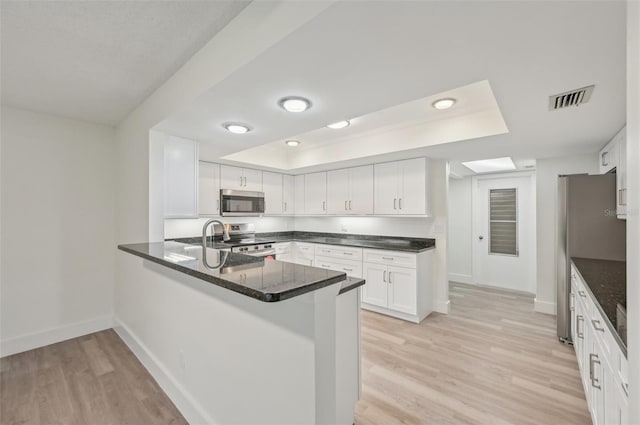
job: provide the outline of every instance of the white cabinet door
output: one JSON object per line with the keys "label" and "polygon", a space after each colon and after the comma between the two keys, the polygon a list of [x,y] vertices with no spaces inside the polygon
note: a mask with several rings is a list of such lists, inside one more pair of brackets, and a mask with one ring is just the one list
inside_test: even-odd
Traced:
{"label": "white cabinet door", "polygon": [[198,216],[197,198],[198,192],[198,146],[195,141],[169,136],[164,145],[164,218],[194,218]]}
{"label": "white cabinet door", "polygon": [[294,196],[295,200],[294,209],[294,215],[305,215],[305,175],[296,175],[294,178]]}
{"label": "white cabinet door", "polygon": [[426,184],[426,158],[417,158],[415,159],[401,161],[399,164],[401,179],[400,186],[401,188],[398,203],[398,213],[410,215],[423,215],[427,213]]}
{"label": "white cabinet door", "polygon": [[344,215],[350,213],[348,208],[350,198],[349,191],[349,169],[341,169],[327,172],[327,214]]}
{"label": "white cabinet door", "polygon": [[252,191],[259,191],[257,192],[263,191],[262,178],[262,171],[258,170],[245,168],[243,171],[244,182],[244,186],[243,190]]}
{"label": "white cabinet door", "polygon": [[282,174],[269,172],[263,172],[262,176],[263,184],[263,190],[265,198],[265,215],[279,215],[283,213],[283,178]]}
{"label": "white cabinet door", "polygon": [[199,215],[203,216],[216,216],[220,214],[219,208],[220,206],[220,167],[218,164],[201,161],[199,163],[199,183],[198,181],[199,192],[198,201]]}
{"label": "white cabinet door", "polygon": [[399,181],[398,177],[399,169],[397,162],[388,162],[390,163],[374,164],[374,213],[378,215],[393,215],[398,214],[398,197]]}
{"label": "white cabinet door", "polygon": [[388,308],[408,314],[416,314],[417,308],[417,298],[416,271],[412,269],[388,266],[387,280],[389,284]]}
{"label": "white cabinet door", "polygon": [[294,176],[288,175],[283,175],[283,197],[282,210],[283,214],[288,215],[293,215],[295,210],[295,189]]}
{"label": "white cabinet door", "polygon": [[370,263],[363,263],[363,277],[367,283],[363,286],[362,301],[369,304],[381,307],[387,307],[388,303],[388,284],[386,280],[387,270],[387,266]]}
{"label": "white cabinet door", "polygon": [[221,189],[240,190],[246,190],[244,186],[244,178],[243,169],[239,167],[228,166],[226,165],[220,165],[220,179]]}
{"label": "white cabinet door", "polygon": [[305,214],[310,214],[315,215],[326,214],[327,210],[326,208],[327,178],[327,172],[319,172],[305,175]]}
{"label": "white cabinet door", "polygon": [[617,194],[617,216],[621,219],[626,219],[627,207],[627,151],[626,128],[625,126],[620,132],[617,137],[618,141],[618,164],[616,172]]}
{"label": "white cabinet door", "polygon": [[599,162],[599,168],[600,174],[605,174],[617,167],[618,159],[618,145],[616,137],[609,143],[600,151]]}
{"label": "white cabinet door", "polygon": [[[373,166],[369,165],[367,166],[357,167],[349,169],[349,179],[350,183],[349,188],[350,193],[348,206],[349,214],[355,214],[360,215],[373,214],[374,210],[374,189]],[[331,196],[331,192],[329,189],[329,196]]]}

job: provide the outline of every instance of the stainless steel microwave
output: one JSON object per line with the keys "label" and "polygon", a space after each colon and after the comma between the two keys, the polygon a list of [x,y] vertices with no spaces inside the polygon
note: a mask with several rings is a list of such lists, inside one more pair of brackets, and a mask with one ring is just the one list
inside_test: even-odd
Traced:
{"label": "stainless steel microwave", "polygon": [[258,216],[265,213],[265,207],[264,192],[246,191],[223,189],[220,192],[220,200],[221,206],[220,210],[222,216]]}

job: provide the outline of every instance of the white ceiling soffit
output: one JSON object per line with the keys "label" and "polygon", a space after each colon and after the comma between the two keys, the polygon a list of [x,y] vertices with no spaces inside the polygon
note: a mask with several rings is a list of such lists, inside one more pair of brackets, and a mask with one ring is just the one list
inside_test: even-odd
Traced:
{"label": "white ceiling soffit", "polygon": [[115,125],[174,73],[196,52],[248,5],[247,1],[1,1],[1,63],[2,103],[27,109],[93,122]]}
{"label": "white ceiling soffit", "polygon": [[[351,119],[351,125],[345,129],[336,130],[325,127],[292,137],[302,143],[293,149],[280,140],[223,157],[222,159],[277,169],[290,170],[332,163],[338,158],[342,161],[363,158],[425,147],[433,145],[506,133],[508,131],[488,82],[482,81],[470,85],[399,105]],[[434,101],[443,98],[452,98],[457,100],[456,104],[448,110],[437,110],[432,105]]]}
{"label": "white ceiling soffit", "polygon": [[[408,150],[403,155],[423,154],[434,157],[467,160],[506,156],[533,159],[595,152],[622,127],[625,121],[626,15],[624,2],[525,1],[511,2],[400,2],[383,1],[379,2],[337,2],[204,94],[194,102],[166,119],[157,128],[162,131],[202,142],[211,160],[257,146],[305,134],[334,122],[360,116],[484,80],[488,80],[510,133]],[[596,86],[589,103],[553,112],[548,111],[548,95],[592,84]],[[288,95],[303,95],[314,103],[305,113],[291,114],[278,107],[277,100]],[[243,135],[230,134],[220,126],[225,121],[241,121],[253,126],[253,131]],[[577,17],[581,17],[579,25],[566,25]]]}

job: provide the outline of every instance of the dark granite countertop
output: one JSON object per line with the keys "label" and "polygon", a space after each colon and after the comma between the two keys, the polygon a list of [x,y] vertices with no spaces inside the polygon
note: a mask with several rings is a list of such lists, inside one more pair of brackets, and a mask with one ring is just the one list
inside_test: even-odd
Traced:
{"label": "dark granite countertop", "polygon": [[[287,232],[257,233],[256,237],[263,239],[269,239],[275,242],[282,242],[295,241],[324,244],[388,250],[410,252],[418,253],[424,251],[435,248],[435,239],[427,238],[412,238],[348,234],[291,231]],[[201,237],[190,237],[171,239],[180,242],[195,244],[201,244]],[[214,240],[214,248],[217,246]]]}
{"label": "dark granite countertop", "polygon": [[354,277],[351,277],[347,276],[345,280],[341,282],[341,287],[339,291],[339,295],[350,291],[364,285],[367,282],[363,279],[358,278]]}
{"label": "dark granite countertop", "polygon": [[607,325],[626,355],[626,343],[618,334],[616,326],[617,324],[617,316],[616,312],[617,304],[622,304],[626,309],[626,262],[622,261],[615,261],[572,257],[572,261],[586,284],[587,288],[595,300],[596,307],[600,310],[604,318],[609,320]]}
{"label": "dark granite countertop", "polygon": [[307,266],[221,251],[210,248],[206,250],[206,261],[203,261],[202,247],[173,241],[164,242],[129,244],[117,246],[121,250],[225,288],[264,302],[272,302],[281,301],[337,283],[341,284],[341,293],[363,285],[364,281],[360,282],[356,279],[347,278],[345,273]]}

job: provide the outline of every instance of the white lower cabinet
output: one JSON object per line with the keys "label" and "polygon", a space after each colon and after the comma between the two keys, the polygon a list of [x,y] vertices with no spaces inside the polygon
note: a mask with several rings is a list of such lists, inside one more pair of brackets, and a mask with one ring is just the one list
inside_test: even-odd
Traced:
{"label": "white lower cabinet", "polygon": [[575,351],[589,409],[594,425],[628,425],[628,383],[627,360],[625,355],[615,341],[600,312],[585,285],[575,266],[572,266],[572,294],[574,311],[572,315],[574,319],[572,332]]}

